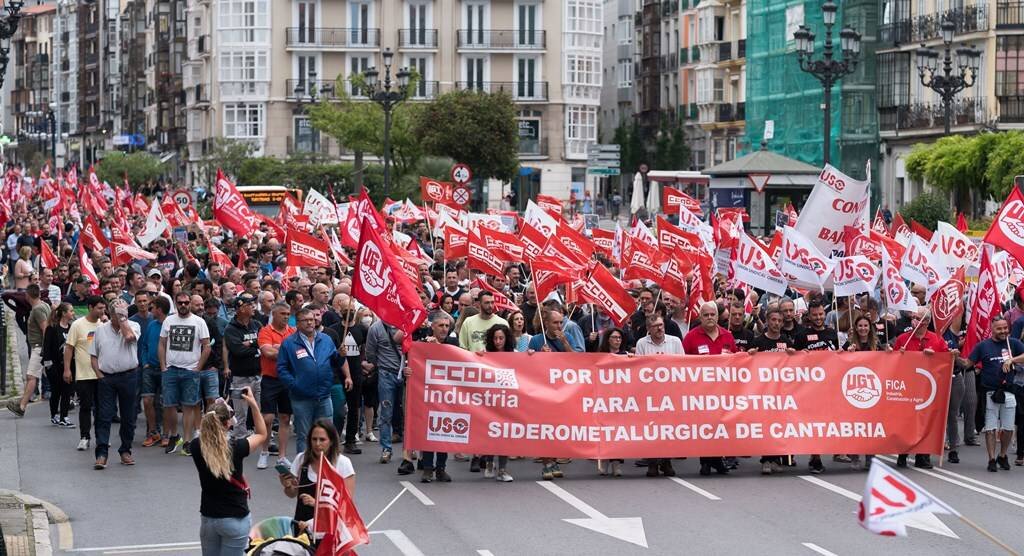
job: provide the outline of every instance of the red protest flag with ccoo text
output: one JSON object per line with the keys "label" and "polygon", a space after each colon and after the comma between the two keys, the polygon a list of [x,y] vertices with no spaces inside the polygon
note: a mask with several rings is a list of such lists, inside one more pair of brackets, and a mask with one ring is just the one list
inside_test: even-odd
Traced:
{"label": "red protest flag with ccoo text", "polygon": [[506,262],[524,262],[524,248],[522,242],[513,234],[493,230],[485,226],[479,226],[476,230],[484,244],[490,251],[495,256],[499,259]]}
{"label": "red protest flag with ccoo text", "polygon": [[1017,260],[1024,260],[1024,196],[1018,187],[1014,187],[997,214],[984,238],[983,242],[1002,248]]}
{"label": "red protest flag with ccoo text", "polygon": [[99,226],[91,214],[89,214],[84,221],[80,235],[81,237],[80,242],[84,244],[88,249],[103,250],[107,247],[109,242]]}
{"label": "red protest flag with ccoo text", "polygon": [[496,311],[501,311],[505,310],[514,311],[519,311],[519,307],[514,303],[504,294],[498,291],[484,280],[482,276],[478,276],[476,280],[471,284],[492,294],[494,303],[494,307]]}
{"label": "red protest flag with ccoo text", "polygon": [[84,276],[90,281],[93,292],[99,288],[99,280],[92,263],[91,259],[87,253],[84,245],[79,241],[78,248],[78,254],[80,271],[83,277]]}
{"label": "red protest flag with ccoo text", "polygon": [[454,259],[468,257],[468,237],[467,233],[458,229],[453,226],[446,226],[444,229],[444,254],[446,259]]}
{"label": "red protest flag with ccoo text", "polygon": [[555,197],[548,195],[538,194],[536,197],[536,204],[554,217],[557,218],[561,217],[563,210],[562,202]]}
{"label": "red protest flag with ccoo text", "polygon": [[[329,247],[328,242],[302,231],[292,229],[288,231],[287,254],[287,262],[288,266],[305,267],[331,267],[331,263],[328,257]],[[239,267],[244,263],[240,260]]]}
{"label": "red protest flag with ccoo text", "polygon": [[353,273],[352,296],[365,305],[386,323],[405,332],[404,348],[411,346],[412,334],[425,318],[427,313],[414,285],[404,273],[396,256],[368,218],[363,220],[360,232],[360,244],[357,250]]}
{"label": "red protest flag with ccoo text", "polygon": [[478,230],[469,234],[468,245],[468,265],[471,270],[476,270],[492,276],[502,276],[504,269],[504,263],[488,246],[486,242],[481,236]]}
{"label": "red protest flag with ccoo text", "polygon": [[249,236],[254,228],[254,217],[252,211],[233,183],[229,181],[220,169],[218,169],[215,187],[215,193],[213,205],[213,212],[215,220],[236,235],[242,237]]}
{"label": "red protest flag with ccoo text", "polygon": [[340,473],[321,455],[320,468],[316,483],[316,499],[314,509],[313,532],[314,537],[324,535],[316,550],[316,556],[341,556],[354,554],[353,547],[364,544],[369,544],[369,534]]}
{"label": "red protest flag with ccoo text", "polygon": [[580,286],[577,291],[583,300],[594,304],[610,316],[617,326],[622,326],[636,310],[637,302],[623,287],[621,283],[600,263],[593,261],[589,264],[588,274],[585,279],[579,282]]}
{"label": "red protest flag with ccoo text", "polygon": [[43,267],[55,270],[59,267],[59,260],[51,248],[48,241],[44,240],[41,240],[40,262]]}
{"label": "red protest flag with ccoo text", "polygon": [[700,217],[703,217],[703,211],[699,201],[680,190],[669,186],[663,186],[662,191],[662,206],[665,213],[670,214],[679,213],[679,208],[683,207]]}

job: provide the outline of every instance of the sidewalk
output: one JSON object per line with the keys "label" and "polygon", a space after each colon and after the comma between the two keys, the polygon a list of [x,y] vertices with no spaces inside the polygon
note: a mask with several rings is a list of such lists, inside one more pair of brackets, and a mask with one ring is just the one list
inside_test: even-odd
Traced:
{"label": "sidewalk", "polygon": [[[45,510],[41,505],[33,506],[28,506],[17,496],[10,494],[2,494],[0,498],[0,527],[3,533],[3,540],[6,544],[6,555],[11,556],[45,556],[53,553],[48,541],[49,533],[49,525]],[[40,534],[47,537],[46,546],[36,547],[36,529],[40,529]]]}

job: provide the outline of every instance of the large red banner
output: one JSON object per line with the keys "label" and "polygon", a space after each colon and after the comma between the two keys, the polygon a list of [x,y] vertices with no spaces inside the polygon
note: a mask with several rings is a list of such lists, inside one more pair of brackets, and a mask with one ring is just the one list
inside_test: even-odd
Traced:
{"label": "large red banner", "polygon": [[407,448],[443,452],[607,459],[611,458],[830,453],[941,453],[952,373],[952,358],[949,354],[825,352],[739,354],[715,356],[622,356],[594,353],[498,353],[479,355],[450,346],[415,342],[408,357],[412,372],[407,391]]}

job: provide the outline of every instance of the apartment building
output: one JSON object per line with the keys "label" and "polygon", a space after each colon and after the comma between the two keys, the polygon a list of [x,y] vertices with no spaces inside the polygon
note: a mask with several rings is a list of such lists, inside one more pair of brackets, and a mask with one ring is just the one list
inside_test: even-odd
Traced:
{"label": "apartment building", "polygon": [[636,113],[641,132],[648,136],[654,136],[662,127],[674,127],[678,120],[680,103],[679,86],[679,59],[680,45],[679,16],[680,0],[661,1],[655,0],[643,0],[639,10],[635,15],[636,47],[638,62],[635,70],[636,82]]}
{"label": "apartment building", "polygon": [[[410,102],[424,101],[453,88],[509,92],[518,107],[521,178],[511,185],[522,200],[539,191],[567,196],[570,187],[583,188],[587,145],[596,142],[601,88],[602,0],[342,0],[186,0],[187,59],[183,63],[186,106],[188,181],[202,183],[210,177],[198,175],[199,164],[217,137],[252,142],[260,155],[283,157],[293,153],[314,152],[342,158],[352,155],[344,147],[312,129],[302,107],[315,99],[346,94],[358,100],[366,93],[352,86],[351,78],[370,68],[384,69],[383,51],[393,52],[392,74],[402,67],[414,68],[421,78]],[[495,205],[509,189],[481,183],[475,196]]]}
{"label": "apartment building", "polygon": [[634,21],[639,5],[639,0],[605,0],[603,10],[604,22],[603,26],[604,34],[602,56],[602,86],[599,128],[602,143],[611,143],[618,126],[631,126],[635,110],[634,68],[637,62],[636,58]]}
{"label": "apartment building", "polygon": [[921,193],[924,184],[912,182],[906,174],[905,158],[914,144],[934,141],[944,134],[945,117],[941,98],[932,90],[923,86],[918,73],[915,51],[922,43],[938,51],[941,59],[944,47],[941,31],[942,21],[953,21],[952,55],[957,73],[956,48],[972,45],[982,51],[979,69],[974,85],[958,94],[952,106],[951,133],[972,134],[987,130],[1024,129],[1024,3],[1019,0],[978,0],[971,2],[944,0],[883,0],[881,6],[877,60],[877,106],[879,125],[881,163],[879,169],[883,185],[883,202],[894,210]]}
{"label": "apartment building", "polygon": [[52,90],[53,32],[56,7],[53,3],[23,7],[18,28],[10,43],[10,53],[13,76],[8,76],[4,83],[6,110],[3,132],[20,144],[34,144],[38,151],[50,157],[53,132],[48,115],[52,108]]}

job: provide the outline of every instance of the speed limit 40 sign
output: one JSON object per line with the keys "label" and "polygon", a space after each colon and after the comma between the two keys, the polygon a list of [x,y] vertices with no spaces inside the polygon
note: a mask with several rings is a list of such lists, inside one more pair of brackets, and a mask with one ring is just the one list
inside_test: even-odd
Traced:
{"label": "speed limit 40 sign", "polygon": [[453,181],[460,184],[467,184],[472,178],[472,174],[468,165],[459,163],[452,166],[451,176]]}

